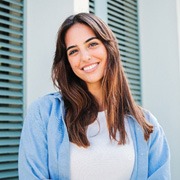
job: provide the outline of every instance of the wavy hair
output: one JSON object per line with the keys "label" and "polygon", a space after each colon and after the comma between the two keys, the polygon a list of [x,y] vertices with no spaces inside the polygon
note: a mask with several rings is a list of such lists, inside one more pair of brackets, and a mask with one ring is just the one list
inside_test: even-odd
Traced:
{"label": "wavy hair", "polygon": [[[110,139],[115,139],[120,144],[126,144],[125,115],[132,115],[137,122],[139,123],[143,130],[145,140],[148,140],[150,135],[153,131],[153,126],[147,122],[143,114],[142,108],[136,104],[131,94],[121,61],[117,41],[113,33],[107,25],[99,18],[93,14],[85,13],[79,13],[71,16],[66,19],[61,26],[58,32],[55,55],[52,70],[52,79],[55,85],[62,94],[65,105],[65,119],[70,141],[82,147],[88,147],[90,144],[87,137],[86,132],[88,125],[95,121],[98,113],[99,107],[97,100],[88,90],[86,83],[74,74],[68,61],[66,49],[65,38],[66,33],[70,27],[77,23],[80,23],[89,26],[93,31],[98,39],[102,41],[107,51],[107,65],[102,82],[103,96],[103,103],[106,104],[107,110],[106,116]],[[119,133],[119,138],[115,138],[118,131]]]}

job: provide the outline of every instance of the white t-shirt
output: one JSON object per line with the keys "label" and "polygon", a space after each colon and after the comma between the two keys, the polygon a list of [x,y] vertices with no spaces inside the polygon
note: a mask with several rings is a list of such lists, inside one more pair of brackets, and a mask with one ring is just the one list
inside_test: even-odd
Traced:
{"label": "white t-shirt", "polygon": [[118,145],[116,140],[110,140],[107,125],[105,112],[98,112],[98,116],[96,121],[88,126],[87,132],[87,136],[91,146],[87,148],[79,147],[75,143],[70,143],[70,174],[71,180],[129,180],[131,176],[133,170],[135,158],[133,142],[131,136],[129,127],[128,122],[125,121],[126,132],[128,136],[127,143],[124,145]]}

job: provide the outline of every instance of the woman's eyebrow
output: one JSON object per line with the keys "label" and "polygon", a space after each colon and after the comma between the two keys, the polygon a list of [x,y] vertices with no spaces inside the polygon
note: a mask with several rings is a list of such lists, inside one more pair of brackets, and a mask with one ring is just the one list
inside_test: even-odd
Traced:
{"label": "woman's eyebrow", "polygon": [[76,45],[71,45],[73,46],[69,46],[66,50],[67,51],[72,48],[74,48],[78,46]]}
{"label": "woman's eyebrow", "polygon": [[[84,44],[94,39],[99,39],[96,37],[92,37],[88,39],[84,42]],[[66,50],[67,51],[72,48],[74,48],[78,46],[76,45],[71,45],[73,46],[69,46]]]}
{"label": "woman's eyebrow", "polygon": [[99,39],[96,37],[92,37],[88,39],[84,42],[86,43],[94,39]]}

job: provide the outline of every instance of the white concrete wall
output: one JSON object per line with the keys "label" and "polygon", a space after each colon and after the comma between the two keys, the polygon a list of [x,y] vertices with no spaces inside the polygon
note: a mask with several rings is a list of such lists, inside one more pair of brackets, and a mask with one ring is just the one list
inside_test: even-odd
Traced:
{"label": "white concrete wall", "polygon": [[95,3],[95,14],[99,17],[106,23],[108,22],[108,13],[107,4],[107,0],[96,0]]}
{"label": "white concrete wall", "polygon": [[[178,33],[178,49],[180,49],[180,4],[180,0],[176,0],[176,7],[177,15],[177,19]],[[179,51],[179,60],[180,58],[180,50]],[[180,62],[179,64],[179,70],[180,68]]]}
{"label": "white concrete wall", "polygon": [[139,15],[141,56],[142,85],[143,103],[144,107],[150,110],[158,119],[160,123],[163,127],[168,139],[170,145],[171,151],[171,159],[172,179],[174,180],[179,179],[180,175],[179,167],[180,157],[180,141],[178,140],[180,136],[180,130],[179,132],[180,124],[180,58],[179,37],[180,33],[178,30],[178,16],[180,16],[177,6],[177,0],[139,0]]}
{"label": "white concrete wall", "polygon": [[26,102],[27,106],[38,97],[51,92],[55,91],[51,79],[51,68],[53,60],[55,49],[56,38],[59,27],[64,19],[70,15],[76,13],[84,11],[84,12],[88,12],[89,7],[88,4],[88,0],[31,0],[27,0],[26,5],[27,18],[26,19],[26,53],[25,51],[26,57],[26,73],[25,77],[26,85]]}

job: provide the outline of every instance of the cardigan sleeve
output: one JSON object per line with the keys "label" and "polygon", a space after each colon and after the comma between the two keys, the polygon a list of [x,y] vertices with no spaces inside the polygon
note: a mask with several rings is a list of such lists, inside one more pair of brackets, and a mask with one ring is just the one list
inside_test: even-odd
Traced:
{"label": "cardigan sleeve", "polygon": [[165,136],[164,132],[162,128],[154,116],[150,113],[146,114],[148,115],[147,119],[153,124],[154,128],[153,132],[150,136],[150,138],[148,142],[149,149],[148,164],[148,180],[155,180],[159,179],[164,180],[169,180],[171,179],[170,168],[170,152],[167,140]]}
{"label": "cardigan sleeve", "polygon": [[39,104],[39,100],[38,100],[31,105],[29,109],[26,117],[24,121],[21,137],[19,151],[19,160],[18,164],[19,180],[25,180],[23,179],[30,180],[49,179],[48,165],[47,144],[46,125],[45,121],[41,116],[41,114]]}

